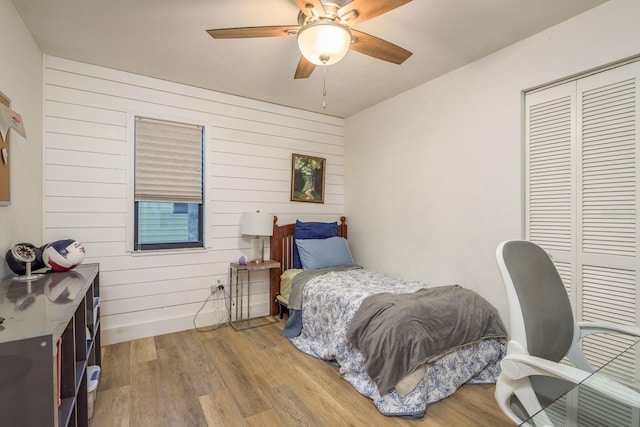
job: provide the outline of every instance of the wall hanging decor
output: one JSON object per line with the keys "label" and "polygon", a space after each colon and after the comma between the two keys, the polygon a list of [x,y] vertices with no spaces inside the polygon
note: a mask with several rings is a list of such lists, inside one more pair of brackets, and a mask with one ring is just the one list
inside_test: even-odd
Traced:
{"label": "wall hanging decor", "polygon": [[[9,141],[8,126],[6,131],[0,133],[0,206],[6,206],[10,205],[10,169],[9,156],[10,152],[9,145]],[[0,108],[10,108],[10,100],[0,92]]]}
{"label": "wall hanging decor", "polygon": [[324,187],[326,159],[299,154],[292,154],[292,161],[291,196],[291,201],[324,203]]}
{"label": "wall hanging decor", "polygon": [[10,99],[0,92],[0,206],[6,206],[10,205],[10,163],[9,134],[9,130],[13,129],[26,139],[26,133],[21,116],[10,108]]}

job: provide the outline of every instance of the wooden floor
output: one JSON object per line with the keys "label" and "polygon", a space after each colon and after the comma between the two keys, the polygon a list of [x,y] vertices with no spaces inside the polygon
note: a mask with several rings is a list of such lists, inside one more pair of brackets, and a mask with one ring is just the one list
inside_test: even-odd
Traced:
{"label": "wooden floor", "polygon": [[300,352],[280,334],[281,323],[238,332],[226,325],[209,332],[187,331],[107,346],[103,348],[103,365],[91,427],[140,426],[359,426],[508,426],[513,425],[500,412],[493,397],[493,385],[465,385],[452,396],[429,407],[423,419],[411,420],[382,416],[370,400],[356,392],[347,382],[341,379],[335,367]]}

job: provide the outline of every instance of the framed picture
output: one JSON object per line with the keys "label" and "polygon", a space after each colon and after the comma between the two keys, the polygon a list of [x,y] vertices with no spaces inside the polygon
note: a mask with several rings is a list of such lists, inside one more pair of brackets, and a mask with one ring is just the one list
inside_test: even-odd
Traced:
{"label": "framed picture", "polygon": [[291,201],[324,203],[324,184],[326,159],[298,154],[292,154],[292,161],[291,196]]}
{"label": "framed picture", "polygon": [[[6,140],[3,140],[2,134],[0,132],[0,206],[10,206],[10,168],[9,157],[10,153],[9,142],[9,132],[7,129],[5,136]],[[0,103],[6,107],[10,107],[10,100],[0,91]]]}

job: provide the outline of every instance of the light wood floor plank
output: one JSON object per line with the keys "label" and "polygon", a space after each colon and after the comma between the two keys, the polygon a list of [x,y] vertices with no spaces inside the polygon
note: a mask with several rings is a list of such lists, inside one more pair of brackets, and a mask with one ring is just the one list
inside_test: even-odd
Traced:
{"label": "light wood floor plank", "polygon": [[[166,421],[164,417],[164,411],[162,399],[162,388],[172,386],[162,377],[158,360],[145,362],[136,364],[131,367],[130,410],[130,426],[162,426],[166,425]],[[98,393],[98,398],[101,398],[100,393]]]}
{"label": "light wood floor plank", "polygon": [[211,349],[215,344],[210,335],[199,333],[194,331],[190,331],[176,336],[177,350],[180,359],[180,363],[183,367],[192,385],[194,393],[198,396],[202,396],[215,392],[224,388],[224,383],[218,371]]}
{"label": "light wood floor plank", "polygon": [[102,390],[106,390],[111,388],[130,384],[130,342],[124,342],[107,346],[102,348],[102,363],[98,394]]}
{"label": "light wood floor plank", "polygon": [[105,390],[100,394],[100,398],[95,401],[94,408],[91,427],[129,427],[130,413],[130,385],[118,387],[113,387]]}
{"label": "light wood floor plank", "polygon": [[213,354],[217,368],[226,386],[232,394],[243,416],[247,417],[270,409],[270,404],[264,394],[265,390],[256,381],[255,367],[260,363],[259,359],[246,357],[247,348],[250,344],[240,335],[229,335],[229,331],[236,333],[229,328],[223,328],[220,335],[215,340],[211,350]]}
{"label": "light wood floor plank", "polygon": [[166,349],[158,350],[158,359],[160,363],[160,372],[164,383],[161,392],[163,409],[162,409],[169,426],[197,426],[206,425],[206,420],[196,393],[192,384],[189,376],[186,372],[187,368],[179,356],[179,347],[171,347]]}
{"label": "light wood floor plank", "polygon": [[174,347],[177,345],[176,338],[180,335],[173,333],[153,337],[155,344],[156,350],[163,349],[170,347]]}
{"label": "light wood floor plank", "polygon": [[[358,426],[365,425],[370,422],[368,415],[372,404],[370,400],[355,393],[353,389],[347,390],[341,387],[326,389],[320,384],[314,380],[315,376],[313,372],[301,372],[296,376],[297,380],[293,387],[296,393],[311,409],[317,418],[324,425]],[[397,425],[394,419],[384,417],[376,422],[378,427]]]}
{"label": "light wood floor plank", "polygon": [[131,342],[131,362],[132,364],[144,362],[157,359],[156,347],[154,337],[139,339]]}
{"label": "light wood floor plank", "polygon": [[289,426],[293,425],[316,426],[359,426],[496,427],[512,425],[499,409],[493,397],[494,385],[465,385],[452,396],[430,406],[424,418],[414,420],[382,416],[371,400],[359,394],[340,376],[337,367],[300,352],[285,338],[279,335],[284,322],[239,332],[227,326],[208,332],[185,331],[152,338],[103,347],[103,374],[99,386],[92,427],[119,426],[153,427],[160,426]]}
{"label": "light wood floor plank", "polygon": [[325,425],[307,405],[306,401],[301,398],[297,389],[293,390],[290,386],[282,385],[272,389],[270,395],[274,410],[283,418],[289,421],[290,425],[316,427],[321,427]]}
{"label": "light wood floor plank", "polygon": [[199,397],[199,401],[205,416],[208,426],[212,427],[217,426],[236,426],[241,427],[246,425],[245,421],[231,394],[228,390],[221,390],[216,392]]}
{"label": "light wood floor plank", "polygon": [[293,424],[282,418],[282,416],[276,410],[271,409],[266,411],[265,411],[247,418],[245,420],[247,427],[263,427],[267,426],[272,427],[291,427]]}

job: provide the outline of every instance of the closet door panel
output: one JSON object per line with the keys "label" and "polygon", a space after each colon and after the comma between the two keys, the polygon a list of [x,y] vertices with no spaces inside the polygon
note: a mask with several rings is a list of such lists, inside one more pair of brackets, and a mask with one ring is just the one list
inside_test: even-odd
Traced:
{"label": "closet door panel", "polygon": [[571,297],[575,273],[575,184],[575,168],[576,86],[575,82],[571,82],[528,95],[525,100],[526,118],[525,128],[526,200],[526,238],[541,246],[549,253],[560,273],[566,288]]}
{"label": "closet door panel", "polygon": [[580,80],[577,87],[580,98],[578,116],[578,131],[580,166],[579,172],[580,202],[579,246],[582,253],[605,254],[629,257],[636,257],[636,233],[637,179],[637,85],[634,67],[626,66]]}
{"label": "closet door panel", "polygon": [[[640,326],[640,277],[640,260],[638,210],[640,199],[640,143],[638,135],[640,128],[640,62],[633,62],[563,84],[527,93],[525,99],[525,132],[526,238],[540,245],[550,254],[568,290],[576,318],[580,321],[607,322]],[[583,341],[583,349],[588,359],[596,366],[600,366],[629,346],[635,340],[622,336],[600,335],[586,337]],[[639,377],[634,371],[635,363],[630,359],[620,372],[620,379],[626,381]]]}
{"label": "closet door panel", "polygon": [[[639,200],[640,152],[638,145],[639,114],[638,83],[640,75],[640,63],[636,62],[584,78],[577,81],[578,106],[577,141],[578,172],[577,215],[577,272],[576,283],[580,283],[579,292],[578,319],[595,322],[610,322],[638,326],[638,269],[639,265],[637,209]],[[635,340],[625,337],[609,336],[588,336],[583,342],[583,350],[593,364],[599,366],[629,346]],[[622,377],[629,375],[634,378],[634,362],[626,365],[628,371],[620,373]]]}

